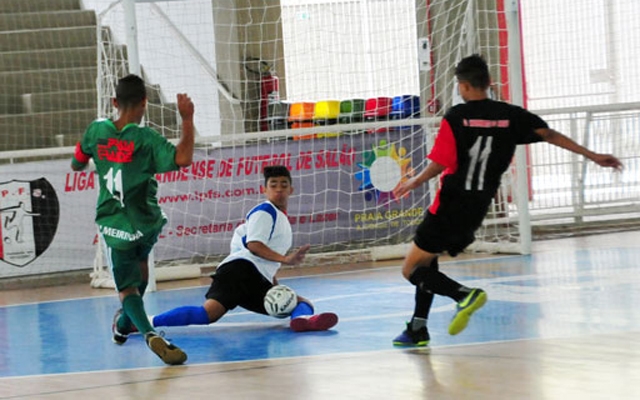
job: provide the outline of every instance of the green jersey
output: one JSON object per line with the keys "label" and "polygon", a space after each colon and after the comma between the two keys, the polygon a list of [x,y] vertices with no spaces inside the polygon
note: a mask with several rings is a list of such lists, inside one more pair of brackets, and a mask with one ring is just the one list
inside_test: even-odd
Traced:
{"label": "green jersey", "polygon": [[138,243],[154,240],[166,222],[166,218],[157,201],[158,184],[155,178],[155,174],[179,169],[175,162],[176,147],[151,128],[128,124],[119,132],[111,120],[100,119],[93,122],[87,129],[77,148],[72,162],[77,166],[82,166],[88,162],[89,157],[93,158],[99,183],[99,191],[95,221],[108,246],[117,249],[125,250]]}

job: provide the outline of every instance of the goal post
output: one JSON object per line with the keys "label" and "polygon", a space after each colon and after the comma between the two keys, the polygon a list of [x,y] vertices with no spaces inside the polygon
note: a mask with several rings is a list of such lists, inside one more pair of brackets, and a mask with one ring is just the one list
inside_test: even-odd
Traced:
{"label": "goal post", "polygon": [[[524,107],[524,71],[522,63],[522,58],[520,17],[519,2],[516,0],[506,0],[505,5],[505,17],[507,28],[509,57],[508,62],[509,67],[508,71],[510,94],[511,103]],[[515,190],[518,194],[517,198],[518,216],[518,229],[520,237],[520,254],[531,254],[532,238],[529,208],[529,182],[528,163],[526,155],[526,148],[522,146],[517,147],[514,160],[517,180]]]}

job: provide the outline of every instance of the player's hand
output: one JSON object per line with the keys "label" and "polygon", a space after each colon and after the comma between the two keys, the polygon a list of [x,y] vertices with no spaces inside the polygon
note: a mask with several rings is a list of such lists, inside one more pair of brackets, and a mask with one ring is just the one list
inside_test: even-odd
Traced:
{"label": "player's hand", "polygon": [[623,164],[615,156],[608,154],[600,154],[596,153],[591,159],[600,166],[613,168],[619,171],[623,169]]}
{"label": "player's hand", "polygon": [[302,246],[292,253],[288,255],[285,257],[286,261],[285,264],[290,265],[297,265],[301,263],[304,259],[306,255],[306,254],[310,248],[310,244],[305,244],[307,245]]}
{"label": "player's hand", "polygon": [[183,120],[192,120],[194,114],[195,108],[193,103],[191,99],[187,94],[183,93],[179,93],[177,96],[177,104],[178,110]]}
{"label": "player's hand", "polygon": [[420,184],[415,177],[407,180],[399,182],[397,186],[393,190],[395,197],[399,199],[406,195],[408,192],[414,189],[420,185]]}

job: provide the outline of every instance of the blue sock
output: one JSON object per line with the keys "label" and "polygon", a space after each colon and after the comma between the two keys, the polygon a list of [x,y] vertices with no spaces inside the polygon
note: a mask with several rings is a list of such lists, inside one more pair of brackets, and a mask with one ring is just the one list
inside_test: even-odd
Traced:
{"label": "blue sock", "polygon": [[312,305],[308,303],[302,301],[298,303],[294,309],[291,314],[291,319],[296,318],[301,316],[312,315],[314,314],[314,310]]}
{"label": "blue sock", "polygon": [[208,315],[203,306],[181,306],[173,309],[161,314],[157,315],[153,318],[153,326],[175,326],[198,325],[206,325],[210,323]]}

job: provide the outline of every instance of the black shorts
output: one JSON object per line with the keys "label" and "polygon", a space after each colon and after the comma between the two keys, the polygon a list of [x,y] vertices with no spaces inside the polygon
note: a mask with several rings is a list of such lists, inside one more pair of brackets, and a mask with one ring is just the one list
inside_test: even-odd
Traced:
{"label": "black shorts", "polygon": [[429,211],[422,222],[417,228],[414,240],[416,246],[425,251],[436,254],[444,252],[447,252],[454,257],[461,252],[475,240],[475,232],[478,227],[477,223],[473,223],[469,224],[454,218],[447,218],[446,215],[434,214]]}
{"label": "black shorts", "polygon": [[256,268],[252,262],[244,259],[236,259],[224,264],[220,265],[212,276],[212,282],[205,296],[208,299],[214,299],[221,303],[227,310],[231,310],[238,306],[257,313],[267,315],[264,305],[264,298],[267,292],[274,284],[268,281]]}

